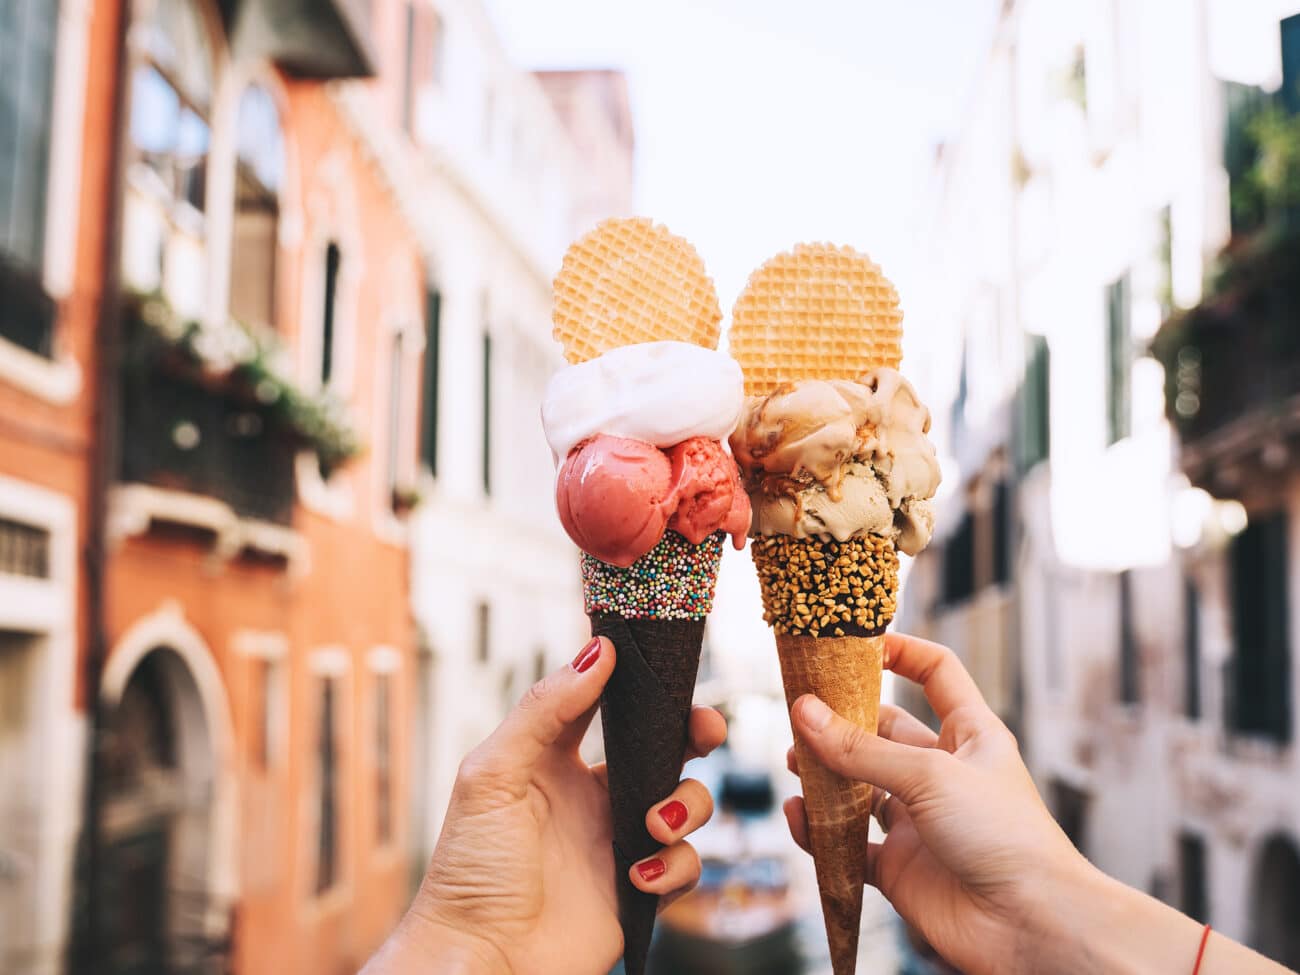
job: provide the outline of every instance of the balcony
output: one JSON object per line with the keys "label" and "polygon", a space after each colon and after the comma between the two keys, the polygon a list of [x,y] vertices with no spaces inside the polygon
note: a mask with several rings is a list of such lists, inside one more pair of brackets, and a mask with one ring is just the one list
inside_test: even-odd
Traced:
{"label": "balcony", "polygon": [[229,26],[233,49],[240,58],[268,58],[298,77],[321,80],[375,76],[377,64],[371,31],[371,14],[369,0],[223,0],[222,8]]}
{"label": "balcony", "polygon": [[1201,304],[1166,321],[1151,348],[1164,367],[1166,378],[1166,412],[1182,440],[1181,463],[1191,482],[1217,495],[1237,496],[1256,473],[1275,472],[1289,463],[1289,442],[1300,437],[1300,331],[1295,324],[1296,309],[1300,307],[1300,232],[1270,232],[1244,240],[1224,254],[1223,269]]}
{"label": "balcony", "polygon": [[159,372],[150,375],[131,373],[123,388],[122,480],[131,483],[140,483],[219,499],[240,516],[281,525],[290,525],[295,494],[294,461],[297,445],[281,431],[274,429],[255,403],[240,402],[239,396],[197,385],[185,379]]}
{"label": "balcony", "polygon": [[47,360],[53,356],[53,334],[57,311],[57,304],[45,291],[41,283],[39,273],[25,268],[0,256],[0,338]]}
{"label": "balcony", "polygon": [[229,321],[215,326],[182,320],[159,296],[134,296],[125,307],[121,410],[121,480],[127,484],[152,487],[189,496],[203,515],[197,523],[228,539],[249,535],[243,529],[233,534],[223,527],[232,517],[280,527],[290,524],[296,493],[295,470],[297,454],[312,450],[325,476],[355,456],[362,449],[342,406],[326,393],[311,394],[297,387],[281,367],[284,355],[274,335]]}

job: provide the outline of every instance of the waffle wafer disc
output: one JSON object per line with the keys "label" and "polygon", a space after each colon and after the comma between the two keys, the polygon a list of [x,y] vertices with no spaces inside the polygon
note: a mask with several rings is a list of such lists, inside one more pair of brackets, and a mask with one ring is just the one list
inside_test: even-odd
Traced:
{"label": "waffle wafer disc", "polygon": [[773,257],[753,273],[734,307],[729,348],[744,370],[748,395],[766,395],[784,383],[810,379],[855,379],[880,367],[897,368],[901,359],[902,314],[897,291],[875,263],[850,247],[816,243],[796,245],[793,251]]}
{"label": "waffle wafer disc", "polygon": [[554,283],[553,336],[562,344],[569,363],[586,361],[620,346],[653,341],[682,341],[712,349],[717,347],[721,311],[714,286],[698,253],[690,243],[647,218],[608,219],[569,247]]}

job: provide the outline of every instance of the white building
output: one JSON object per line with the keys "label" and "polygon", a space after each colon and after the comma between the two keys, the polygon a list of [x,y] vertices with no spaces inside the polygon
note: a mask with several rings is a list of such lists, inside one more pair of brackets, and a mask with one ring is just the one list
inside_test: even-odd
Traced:
{"label": "white building", "polygon": [[[1193,306],[1229,231],[1229,174],[1223,159],[1229,105],[1242,90],[1225,82],[1276,89],[1282,81],[1278,20],[1300,4],[1230,0],[1146,0],[1075,4],[1022,0],[1008,3],[958,134],[938,155],[931,224],[933,285],[912,299],[910,363],[935,416],[935,436],[949,463],[937,538],[910,575],[901,627],[946,642],[962,653],[993,705],[1021,735],[1034,775],[1067,831],[1097,865],[1296,965],[1294,931],[1300,903],[1300,764],[1294,743],[1263,740],[1224,707],[1227,664],[1252,650],[1233,639],[1233,552],[1275,521],[1245,529],[1241,504],[1211,501],[1180,473],[1177,439],[1165,417],[1164,371],[1145,350],[1172,308]],[[1291,713],[1300,699],[1300,668],[1289,668]],[[1285,647],[1300,646],[1300,620],[1292,612]],[[1300,605],[1300,574],[1290,574],[1291,605]],[[1295,515],[1300,499],[1292,489],[1282,505]]]}
{"label": "white building", "polygon": [[[416,227],[428,262],[428,299],[419,508],[412,521],[414,610],[427,641],[418,690],[413,822],[425,824],[427,849],[432,849],[460,757],[490,732],[525,687],[579,650],[590,633],[582,607],[577,552],[561,528],[552,503],[553,464],[540,425],[540,404],[547,380],[563,361],[551,334],[551,284],[568,244],[600,218],[627,214],[631,196],[632,127],[624,80],[612,70],[535,75],[510,62],[481,0],[418,0],[404,5],[408,55],[394,83],[376,88],[357,84],[339,91]],[[395,110],[405,130],[386,127],[382,120]]]}

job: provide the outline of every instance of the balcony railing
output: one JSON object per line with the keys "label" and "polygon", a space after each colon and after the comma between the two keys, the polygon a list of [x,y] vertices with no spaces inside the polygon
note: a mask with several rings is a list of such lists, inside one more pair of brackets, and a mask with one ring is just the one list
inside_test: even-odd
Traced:
{"label": "balcony railing", "polygon": [[1300,233],[1257,237],[1225,255],[1224,270],[1203,303],[1171,319],[1161,328],[1152,349],[1166,370],[1166,412],[1180,434],[1189,463],[1201,464],[1200,455],[1220,453],[1227,444],[1259,439],[1252,431],[1274,438],[1287,435],[1300,393],[1300,329],[1296,325],[1300,304]]}
{"label": "balcony railing", "polygon": [[224,390],[203,387],[184,376],[169,375],[164,371],[128,371],[123,389],[122,480],[189,492],[219,499],[243,516],[284,525],[290,524],[295,493],[294,467],[295,441],[270,426],[263,411]]}
{"label": "balcony railing", "polygon": [[0,338],[47,359],[53,356],[53,334],[57,311],[56,302],[45,292],[38,273],[14,263],[0,255]]}
{"label": "balcony railing", "polygon": [[377,63],[372,36],[370,3],[366,0],[240,0],[234,6],[234,26],[232,35],[240,57],[267,57],[297,76],[322,80],[336,78],[369,77],[376,73]]}

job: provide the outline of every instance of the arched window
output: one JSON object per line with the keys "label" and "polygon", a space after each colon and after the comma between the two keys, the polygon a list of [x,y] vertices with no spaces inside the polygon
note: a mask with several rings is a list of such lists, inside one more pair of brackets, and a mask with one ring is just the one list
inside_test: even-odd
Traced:
{"label": "arched window", "polygon": [[276,323],[276,285],[280,197],[284,179],[285,155],[279,115],[274,99],[264,87],[254,84],[247,88],[241,97],[238,114],[235,203],[231,258],[230,315],[237,320],[249,324],[274,327]]}
{"label": "arched window", "polygon": [[130,285],[141,290],[161,289],[181,312],[195,314],[201,311],[206,276],[203,257],[205,240],[206,172],[210,143],[210,116],[212,92],[212,46],[208,28],[194,0],[136,0],[130,37],[131,61],[128,185],[123,256],[125,277]]}

